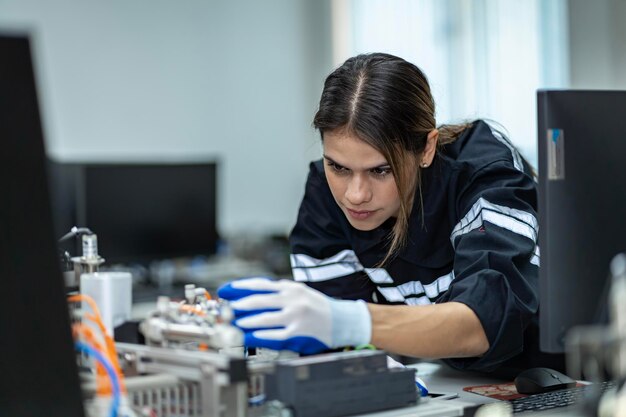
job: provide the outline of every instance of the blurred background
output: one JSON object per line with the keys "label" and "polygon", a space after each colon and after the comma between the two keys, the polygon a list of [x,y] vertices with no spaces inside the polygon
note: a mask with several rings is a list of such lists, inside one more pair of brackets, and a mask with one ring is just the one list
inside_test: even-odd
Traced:
{"label": "blurred background", "polygon": [[[437,123],[461,121],[481,117],[499,122],[527,159],[536,166],[536,90],[540,88],[626,89],[626,0],[315,0],[107,0],[0,0],[0,31],[29,32],[32,36],[47,150],[52,159],[65,163],[113,163],[118,162],[181,163],[210,160],[217,162],[216,193],[216,227],[221,237],[244,252],[257,250],[268,242],[280,242],[294,224],[310,161],[321,156],[319,138],[311,125],[325,76],[346,59],[356,53],[382,51],[398,55],[420,66],[430,79],[437,105]],[[284,247],[280,245],[278,258],[285,259]]]}

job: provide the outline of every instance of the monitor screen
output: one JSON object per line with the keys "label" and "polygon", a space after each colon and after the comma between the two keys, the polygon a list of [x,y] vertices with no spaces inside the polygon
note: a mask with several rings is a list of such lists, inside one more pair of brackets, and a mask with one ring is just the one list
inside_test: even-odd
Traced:
{"label": "monitor screen", "polygon": [[216,162],[172,164],[125,163],[81,165],[76,172],[77,223],[92,230],[98,237],[98,250],[109,265],[119,263],[148,262],[154,260],[215,254],[218,237],[216,226]]}
{"label": "monitor screen", "polygon": [[0,330],[0,416],[49,417],[68,417],[83,416],[82,401],[64,288],[56,249],[46,176],[43,137],[28,38],[19,36],[0,35],[0,193],[2,200],[0,206]]}
{"label": "monitor screen", "polygon": [[606,309],[606,294],[610,261],[618,253],[626,250],[626,182],[624,174],[626,154],[626,91],[602,91],[548,90],[538,92],[539,218],[540,270],[540,343],[542,352],[564,353],[564,337],[570,328],[577,325],[594,324]]}

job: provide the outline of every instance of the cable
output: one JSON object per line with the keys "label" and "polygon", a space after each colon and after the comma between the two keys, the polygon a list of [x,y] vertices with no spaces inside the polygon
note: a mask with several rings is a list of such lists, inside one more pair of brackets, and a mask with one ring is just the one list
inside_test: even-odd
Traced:
{"label": "cable", "polygon": [[91,308],[93,313],[99,318],[101,316],[97,305],[94,299],[91,297],[85,294],[76,294],[68,297],[68,302],[72,302],[76,303],[78,302],[85,301]]}
{"label": "cable", "polygon": [[415,376],[415,381],[416,387],[417,387],[421,397],[424,397],[428,396],[429,391],[428,390],[426,387],[425,383],[419,377]]}
{"label": "cable", "polygon": [[108,354],[108,358],[111,362],[120,378],[120,384],[122,388],[122,392],[126,392],[125,382],[122,378],[121,368],[117,356],[114,340],[107,332],[101,318],[97,304],[93,298],[84,294],[77,294],[68,297],[68,302],[79,302],[83,301],[87,302],[95,314],[85,313],[84,318],[94,322],[101,333],[105,341],[106,351]]}
{"label": "cable", "polygon": [[201,316],[206,316],[206,315],[202,310],[197,307],[196,307],[189,305],[179,305],[179,310],[191,313],[203,317]]}
{"label": "cable", "polygon": [[[117,359],[117,353],[114,353],[115,357],[111,358],[109,353],[105,347],[106,340],[104,344],[97,340],[96,335],[90,327],[83,323],[76,323],[72,325],[72,330],[76,341],[80,341],[77,339],[82,336],[86,341],[86,343],[102,354],[106,358],[110,361],[116,373],[119,383],[121,392],[125,394],[127,392],[125,384],[124,376],[119,365],[119,361]],[[105,395],[110,393],[112,389],[106,379],[102,379],[107,373],[101,364],[97,364],[96,383],[96,392],[101,395]]]}
{"label": "cable", "polygon": [[[94,333],[87,325],[80,323],[72,324],[72,332],[74,333],[74,337],[77,341],[82,336],[87,341],[85,342],[103,355],[103,356],[107,357],[106,351],[101,343],[97,341]],[[96,392],[100,395],[109,394],[112,390],[110,384],[106,384],[103,379],[106,375],[106,371],[102,365],[99,362],[96,367]]]}
{"label": "cable", "polygon": [[80,352],[85,353],[91,356],[103,365],[109,376],[113,387],[113,400],[111,406],[110,417],[118,417],[118,410],[121,396],[119,382],[115,371],[109,360],[104,357],[101,353],[87,344],[80,342],[75,342],[75,348]]}
{"label": "cable", "polygon": [[76,236],[84,234],[93,234],[93,233],[90,229],[85,227],[79,228],[75,226],[74,226],[69,230],[71,231],[67,233],[58,240],[59,243],[64,242],[64,241]]}

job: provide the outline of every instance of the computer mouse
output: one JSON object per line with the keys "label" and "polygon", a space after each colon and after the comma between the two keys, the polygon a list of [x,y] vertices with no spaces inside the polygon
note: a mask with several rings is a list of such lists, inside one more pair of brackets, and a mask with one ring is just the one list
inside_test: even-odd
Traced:
{"label": "computer mouse", "polygon": [[553,369],[542,367],[537,367],[528,369],[518,374],[514,381],[518,393],[523,394],[536,394],[576,386],[576,381],[573,379]]}

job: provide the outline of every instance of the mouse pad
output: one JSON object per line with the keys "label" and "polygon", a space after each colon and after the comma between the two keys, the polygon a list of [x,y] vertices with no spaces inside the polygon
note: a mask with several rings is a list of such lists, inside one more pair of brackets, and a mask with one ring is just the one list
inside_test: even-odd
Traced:
{"label": "mouse pad", "polygon": [[[510,401],[519,398],[525,397],[528,395],[520,394],[518,393],[513,382],[508,383],[492,384],[473,386],[464,387],[463,390],[472,393],[489,397],[494,399]],[[582,386],[583,384],[577,382],[577,386]]]}
{"label": "mouse pad", "polygon": [[524,397],[527,395],[520,394],[517,392],[514,382],[508,383],[492,384],[464,387],[463,390],[469,392],[476,394],[481,395],[500,400],[505,400],[509,401],[518,398]]}

